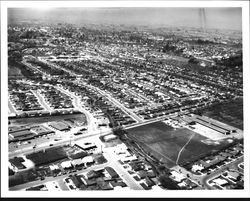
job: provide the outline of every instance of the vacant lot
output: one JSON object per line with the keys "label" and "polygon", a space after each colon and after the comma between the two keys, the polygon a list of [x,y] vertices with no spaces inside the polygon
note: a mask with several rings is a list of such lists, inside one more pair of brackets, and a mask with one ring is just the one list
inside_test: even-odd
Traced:
{"label": "vacant lot", "polygon": [[206,155],[207,154],[220,149],[228,143],[226,141],[222,141],[217,145],[207,145],[200,141],[208,139],[204,137],[185,128],[175,129],[169,126],[162,122],[154,123],[134,128],[128,130],[128,135],[138,143],[148,152],[152,154],[160,160],[164,162],[169,167],[173,167],[176,163],[181,164],[185,162],[197,159]]}
{"label": "vacant lot", "polygon": [[203,114],[204,115],[230,125],[240,129],[243,130],[243,100],[242,98],[240,99],[233,100],[229,102],[221,103],[215,105],[203,110],[202,112]]}

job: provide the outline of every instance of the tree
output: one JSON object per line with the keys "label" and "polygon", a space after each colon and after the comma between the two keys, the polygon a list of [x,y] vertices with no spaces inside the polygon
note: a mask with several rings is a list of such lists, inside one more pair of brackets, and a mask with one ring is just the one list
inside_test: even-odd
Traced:
{"label": "tree", "polygon": [[163,187],[171,190],[175,190],[179,189],[178,185],[175,183],[177,182],[175,182],[167,176],[163,175],[159,177],[159,180],[161,184]]}
{"label": "tree", "polygon": [[163,165],[161,165],[157,168],[159,168],[159,170],[163,172],[164,170],[165,172],[166,167]]}
{"label": "tree", "polygon": [[188,61],[189,63],[198,64],[199,62],[195,57],[191,57]]}

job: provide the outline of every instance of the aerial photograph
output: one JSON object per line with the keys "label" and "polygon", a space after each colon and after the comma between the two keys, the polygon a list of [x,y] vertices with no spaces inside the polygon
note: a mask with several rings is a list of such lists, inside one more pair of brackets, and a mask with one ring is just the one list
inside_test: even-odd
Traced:
{"label": "aerial photograph", "polygon": [[6,97],[8,104],[8,180],[8,191],[88,191],[118,190],[136,191],[205,190],[244,190],[244,161],[243,62],[242,7],[142,7],[100,7],[60,7],[59,3],[56,7],[12,7],[7,9],[7,67],[8,78]]}

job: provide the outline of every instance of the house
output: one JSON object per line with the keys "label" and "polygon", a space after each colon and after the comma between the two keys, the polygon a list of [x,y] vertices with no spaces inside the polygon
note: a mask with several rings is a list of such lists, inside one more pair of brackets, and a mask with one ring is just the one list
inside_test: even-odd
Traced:
{"label": "house", "polygon": [[96,181],[92,179],[90,180],[83,177],[81,178],[83,179],[81,179],[84,184],[84,185],[88,186],[92,186],[96,184]]}
{"label": "house", "polygon": [[139,178],[142,179],[146,178],[147,174],[148,173],[144,170],[139,170],[138,173],[137,173]]}
{"label": "house", "polygon": [[83,185],[83,181],[81,180],[79,176],[75,175],[71,175],[69,176],[72,181],[77,188],[80,188],[81,185]]}
{"label": "house", "polygon": [[93,170],[89,171],[86,175],[87,179],[90,179],[98,177],[98,174]]}
{"label": "house", "polygon": [[151,178],[155,178],[156,176],[155,171],[154,173],[151,169],[150,171],[147,171],[147,177]]}
{"label": "house", "polygon": [[88,163],[94,163],[94,160],[92,156],[87,156],[83,158],[82,161],[82,162],[87,164]]}
{"label": "house", "polygon": [[67,169],[72,168],[72,166],[71,161],[63,161],[61,164],[61,165],[63,169]]}
{"label": "house", "polygon": [[105,170],[108,172],[112,179],[113,178],[118,178],[119,176],[113,168],[109,167],[105,167]]}
{"label": "house", "polygon": [[146,177],[145,182],[148,187],[151,187],[155,185],[155,184],[150,178]]}
{"label": "house", "polygon": [[240,175],[240,173],[238,172],[229,171],[227,177],[230,179],[237,180],[237,179]]}

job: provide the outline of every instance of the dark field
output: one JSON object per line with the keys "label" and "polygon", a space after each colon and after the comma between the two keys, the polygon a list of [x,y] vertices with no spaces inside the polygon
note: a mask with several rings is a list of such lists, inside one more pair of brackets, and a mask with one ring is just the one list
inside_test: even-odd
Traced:
{"label": "dark field", "polygon": [[221,141],[219,145],[208,145],[201,142],[201,140],[205,140],[206,138],[185,128],[175,129],[169,126],[162,122],[157,122],[150,124],[139,127],[133,128],[128,130],[128,136],[132,138],[143,147],[146,151],[151,153],[157,158],[166,164],[169,168],[176,165],[176,161],[179,153],[183,146],[186,144],[179,157],[178,164],[182,164],[188,161],[195,160],[204,156],[212,152],[220,149],[224,147],[227,143],[226,141]]}
{"label": "dark field", "polygon": [[10,123],[10,126],[19,125],[27,125],[31,124],[32,125],[37,124],[54,121],[59,121],[64,120],[69,123],[72,124],[76,124],[81,123],[84,125],[88,124],[87,123],[86,116],[83,114],[72,114],[68,115],[63,115],[53,116],[39,117],[21,118],[13,119],[9,119]]}
{"label": "dark field", "polygon": [[243,130],[243,99],[237,99],[235,100],[230,101],[232,102],[220,103],[218,104],[210,107],[202,111],[203,115],[204,115],[230,125],[240,129]]}
{"label": "dark field", "polygon": [[44,150],[46,151],[41,151],[27,155],[26,154],[27,159],[29,159],[34,162],[35,166],[44,165],[54,162],[55,162],[62,159],[67,158],[67,155],[63,147],[54,147],[52,148]]}
{"label": "dark field", "polygon": [[16,67],[10,65],[8,68],[8,76],[11,77],[24,77],[22,74],[20,69]]}

